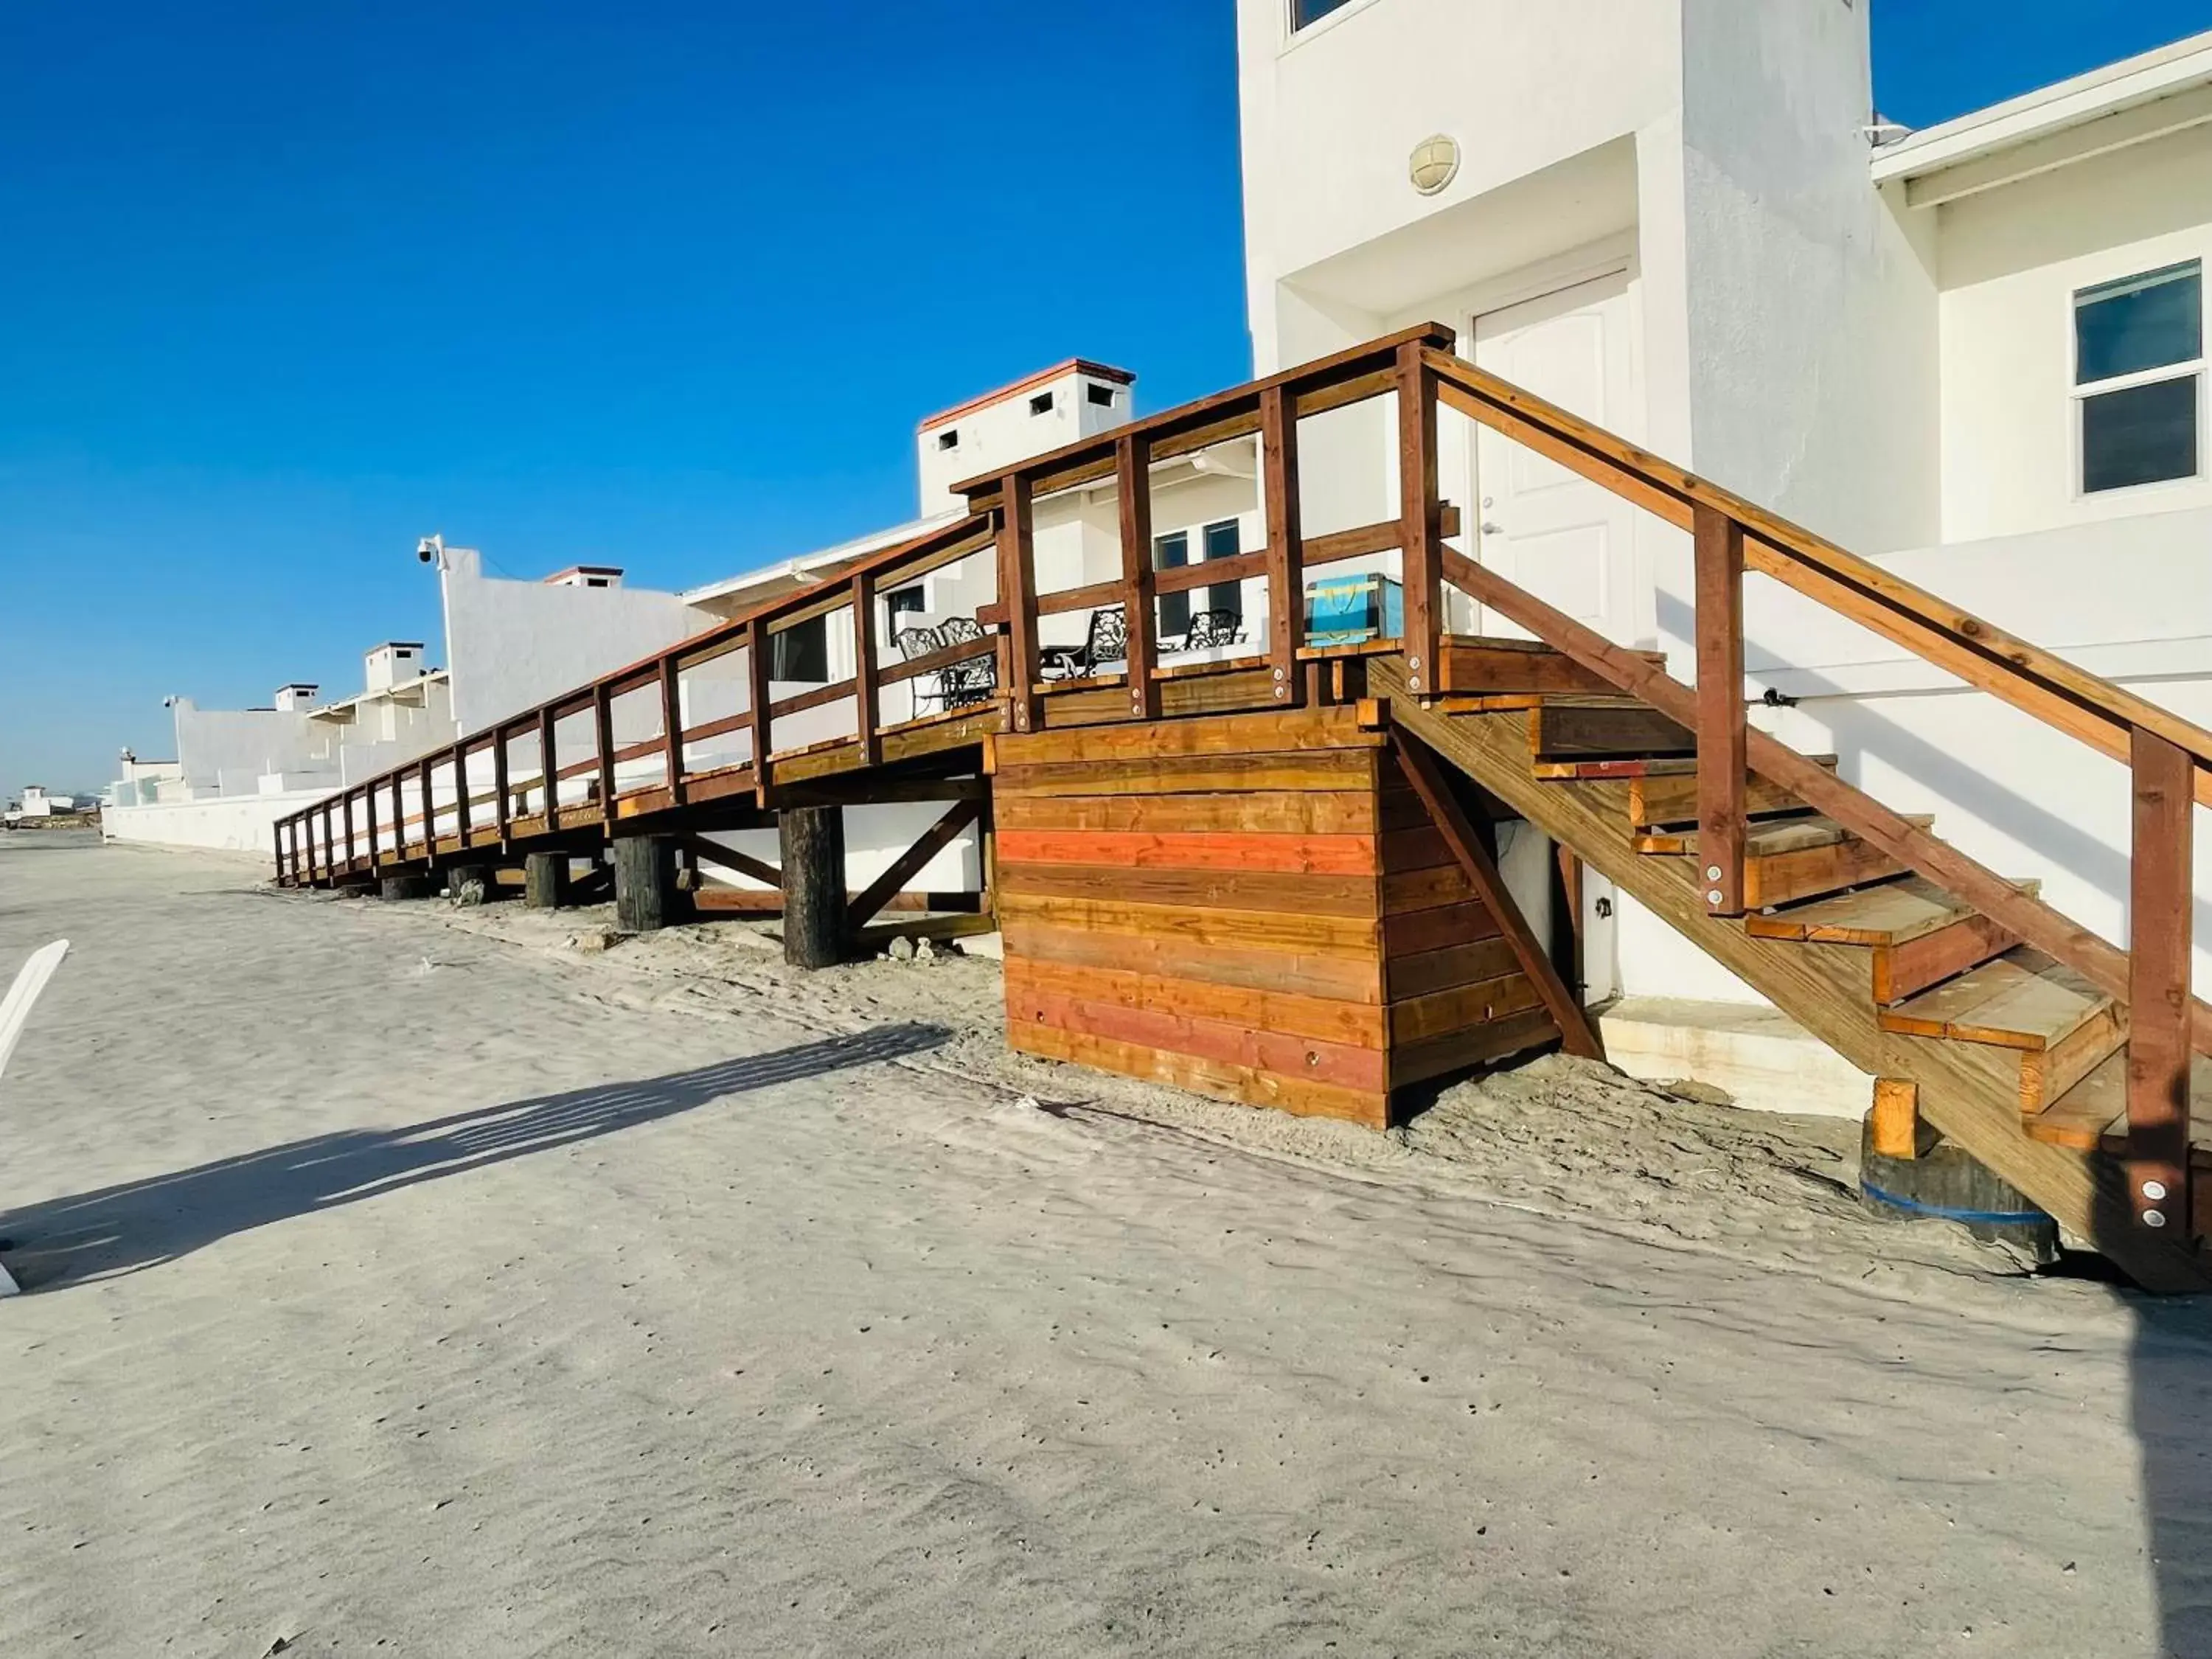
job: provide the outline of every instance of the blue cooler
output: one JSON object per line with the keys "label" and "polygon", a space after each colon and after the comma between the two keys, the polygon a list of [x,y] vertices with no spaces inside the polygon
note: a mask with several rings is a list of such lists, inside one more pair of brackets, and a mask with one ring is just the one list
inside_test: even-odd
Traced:
{"label": "blue cooler", "polygon": [[1376,573],[1315,581],[1307,586],[1306,644],[1314,647],[1354,645],[1376,639],[1403,637],[1403,593],[1400,581]]}

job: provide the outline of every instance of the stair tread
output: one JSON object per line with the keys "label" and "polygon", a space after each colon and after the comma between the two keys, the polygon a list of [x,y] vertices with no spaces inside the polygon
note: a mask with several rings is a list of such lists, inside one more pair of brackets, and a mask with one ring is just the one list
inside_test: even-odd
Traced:
{"label": "stair tread", "polygon": [[[2027,1119],[2027,1131],[2033,1138],[2078,1149],[2123,1152],[2126,1145],[2127,1053],[2124,1047],[2106,1059],[2050,1108]],[[2191,1075],[2192,1164],[2201,1168],[2212,1165],[2212,1057],[2195,1056]]]}
{"label": "stair tread", "polygon": [[2112,1006],[2115,1001],[2076,971],[2029,947],[2020,947],[1897,1006],[1879,1011],[1878,1018],[1884,1030],[2039,1052],[2051,1048]]}
{"label": "stair tread", "polygon": [[[1976,917],[1980,912],[1916,873],[1894,882],[1809,901],[1747,920],[1747,929],[1753,936],[1783,940],[1840,944],[1874,947],[1899,945]],[[2031,896],[2039,890],[2039,883],[2030,880],[2013,884]]]}
{"label": "stair tread", "polygon": [[[1747,825],[1746,857],[1765,858],[1840,845],[1857,838],[1847,828],[1824,816],[1810,815],[1753,821]],[[1694,830],[1638,836],[1636,849],[1643,853],[1694,855],[1698,848],[1698,835]],[[1908,816],[1907,821],[1924,829],[1934,823],[1933,816]]]}

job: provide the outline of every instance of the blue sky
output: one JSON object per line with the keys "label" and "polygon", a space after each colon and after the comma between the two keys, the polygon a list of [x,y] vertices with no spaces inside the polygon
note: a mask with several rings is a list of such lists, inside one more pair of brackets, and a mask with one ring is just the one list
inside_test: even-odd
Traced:
{"label": "blue sky", "polygon": [[[623,563],[643,584],[678,587],[839,539],[911,511],[911,430],[921,415],[1075,351],[1135,368],[1153,409],[1242,379],[1249,359],[1243,319],[1232,14],[1228,0],[1123,0],[1110,5],[817,0],[805,7],[503,0],[112,3],[0,9],[0,787],[97,786],[119,744],[168,753],[165,694],[240,707],[296,677],[354,690],[363,649],[386,637],[439,638],[434,580],[410,556],[417,537],[439,529],[520,577],[583,561]],[[1890,118],[1922,125],[2212,25],[2212,0],[1875,0],[1878,102]]]}

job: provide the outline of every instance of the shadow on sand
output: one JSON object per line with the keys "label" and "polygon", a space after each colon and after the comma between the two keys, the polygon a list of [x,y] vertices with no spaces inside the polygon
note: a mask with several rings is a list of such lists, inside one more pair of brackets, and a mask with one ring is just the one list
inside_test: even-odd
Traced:
{"label": "shadow on sand", "polygon": [[46,1291],[161,1265],[234,1234],[681,1114],[727,1097],[932,1050],[952,1035],[941,1026],[906,1024],[809,1043],[646,1081],[614,1084],[473,1110],[389,1131],[337,1131],[179,1172],[31,1206],[0,1218],[0,1236],[11,1241],[6,1264],[28,1292]]}

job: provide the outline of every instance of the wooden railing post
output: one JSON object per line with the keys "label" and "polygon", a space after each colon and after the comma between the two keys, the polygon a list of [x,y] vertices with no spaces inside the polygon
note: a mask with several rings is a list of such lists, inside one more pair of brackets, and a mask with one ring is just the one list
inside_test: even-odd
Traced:
{"label": "wooden railing post", "polygon": [[1137,720],[1158,719],[1159,706],[1155,671],[1157,620],[1154,579],[1152,511],[1150,479],[1151,443],[1140,435],[1125,434],[1116,441],[1115,451],[1127,659],[1126,666],[1131,717]]}
{"label": "wooden railing post", "polygon": [[453,753],[453,774],[457,800],[457,836],[462,848],[465,849],[471,846],[471,816],[466,761],[467,744],[465,738],[455,744]]}
{"label": "wooden railing post", "polygon": [[1397,354],[1398,450],[1404,610],[1402,648],[1407,660],[1408,690],[1423,695],[1438,690],[1437,661],[1441,642],[1441,510],[1437,452],[1437,381],[1418,343],[1401,346]]}
{"label": "wooden railing post", "polygon": [[1029,732],[1035,725],[1035,686],[1038,675],[1036,590],[1033,565],[1034,546],[1033,487],[1028,475],[1016,471],[1006,477],[1001,484],[1000,520],[997,549],[1000,602],[1006,615],[1009,640],[1009,692],[1012,724],[1017,732]]}
{"label": "wooden railing post", "polygon": [[424,757],[417,764],[417,778],[421,803],[421,823],[425,861],[434,863],[436,854],[434,786],[434,767],[429,757]]}
{"label": "wooden railing post", "polygon": [[557,802],[558,782],[556,718],[553,706],[550,703],[542,707],[538,714],[538,730],[542,804],[546,831],[550,833],[559,830]]}
{"label": "wooden railing post", "polygon": [[685,800],[683,726],[678,667],[676,657],[672,653],[660,660],[659,683],[664,732],[664,761],[666,781],[672,805],[682,805]]}
{"label": "wooden railing post", "polygon": [[880,760],[881,746],[877,727],[878,720],[878,642],[875,581],[872,574],[864,570],[853,576],[851,586],[854,659],[854,681],[857,732],[863,766],[874,766]]}
{"label": "wooden railing post", "polygon": [[2128,1178],[2134,1214],[2141,1225],[2185,1236],[2194,1218],[2189,1194],[2191,994],[2193,815],[2196,767],[2193,758],[2178,745],[2138,726],[2131,734],[2133,834],[2130,924],[2130,1034],[2127,1052]]}
{"label": "wooden railing post", "polygon": [[343,839],[343,863],[349,867],[353,860],[354,828],[352,795],[349,793],[341,796],[341,808]]}
{"label": "wooden railing post", "polygon": [[1297,672],[1297,653],[1304,644],[1304,547],[1300,501],[1296,404],[1287,389],[1279,384],[1264,392],[1261,398],[1263,492],[1269,551],[1269,653],[1275,702],[1287,706],[1302,702],[1302,682]]}
{"label": "wooden railing post", "polygon": [[594,749],[602,821],[611,825],[615,816],[615,748],[612,713],[612,694],[604,681],[593,689]]}
{"label": "wooden railing post", "polygon": [[772,749],[771,681],[770,672],[771,636],[763,618],[757,617],[747,626],[749,696],[756,804],[765,806],[769,799]]}
{"label": "wooden railing post", "polygon": [[366,824],[367,853],[369,872],[373,875],[377,872],[380,858],[380,839],[377,818],[377,793],[373,782],[363,786],[362,793]]}
{"label": "wooden railing post", "polygon": [[1694,521],[1698,799],[1699,813],[1698,859],[1708,915],[1738,917],[1743,914],[1747,742],[1744,699],[1743,619],[1744,534],[1741,525],[1718,509],[1699,506]]}
{"label": "wooden railing post", "polygon": [[404,862],[405,857],[406,835],[404,822],[404,783],[402,772],[396,769],[390,776],[390,790],[392,819],[392,853],[395,862]]}
{"label": "wooden railing post", "polygon": [[492,748],[495,806],[495,819],[496,834],[503,850],[510,838],[512,808],[508,746],[511,728],[503,726],[495,729]]}
{"label": "wooden railing post", "polygon": [[335,812],[332,805],[326,799],[322,808],[324,852],[324,876],[334,881],[337,872],[337,863]]}

